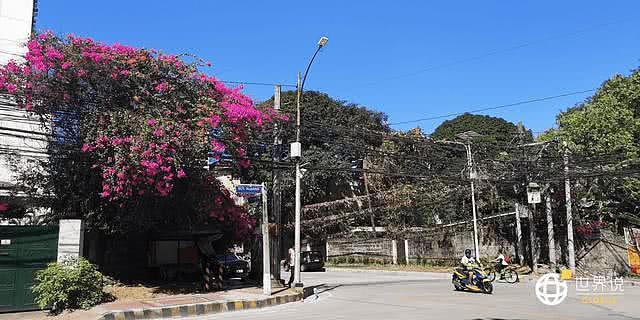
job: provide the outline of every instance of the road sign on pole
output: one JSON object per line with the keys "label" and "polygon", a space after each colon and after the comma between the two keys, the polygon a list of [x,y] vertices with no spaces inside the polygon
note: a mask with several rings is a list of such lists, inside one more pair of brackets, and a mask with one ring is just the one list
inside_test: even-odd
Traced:
{"label": "road sign on pole", "polygon": [[259,184],[240,184],[236,186],[236,193],[242,195],[250,195],[256,196],[261,194],[263,190],[263,186]]}
{"label": "road sign on pole", "polygon": [[261,195],[262,199],[262,222],[261,226],[262,236],[263,260],[263,293],[266,295],[271,295],[271,281],[270,258],[270,247],[269,242],[270,240],[268,226],[269,222],[268,218],[267,195],[267,189],[263,182],[263,184],[240,184],[236,186],[236,193],[240,195],[252,197]]}
{"label": "road sign on pole", "polygon": [[268,226],[269,222],[268,220],[267,191],[266,186],[262,183],[260,190],[262,197],[262,230],[263,252],[263,293],[266,295],[271,295],[271,281],[270,258],[270,246],[269,242],[270,240]]}

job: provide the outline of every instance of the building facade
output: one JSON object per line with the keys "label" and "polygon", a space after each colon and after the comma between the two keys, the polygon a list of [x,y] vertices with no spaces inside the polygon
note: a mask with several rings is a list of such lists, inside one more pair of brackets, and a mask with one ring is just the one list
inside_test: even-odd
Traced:
{"label": "building facade", "polygon": [[[0,94],[0,202],[6,202],[10,199],[22,198],[24,203],[28,205],[30,201],[21,193],[16,191],[17,176],[18,168],[30,168],[33,164],[33,160],[46,160],[47,136],[45,132],[49,131],[41,125],[37,118],[15,105],[15,96],[7,94]],[[37,9],[37,1],[30,1],[0,0],[0,64],[3,65],[13,60],[19,62],[24,61],[24,56],[27,51],[26,44],[35,31],[35,20]],[[18,220],[10,221],[5,220],[0,223],[22,223]],[[32,208],[28,211],[35,215],[36,211],[42,213],[41,209],[36,210]]]}

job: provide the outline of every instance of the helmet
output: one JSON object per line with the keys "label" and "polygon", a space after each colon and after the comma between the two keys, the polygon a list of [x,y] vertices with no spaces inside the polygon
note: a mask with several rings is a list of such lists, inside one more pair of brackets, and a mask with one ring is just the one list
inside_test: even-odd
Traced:
{"label": "helmet", "polygon": [[470,255],[472,251],[470,250],[472,249],[466,249],[465,251],[465,255]]}

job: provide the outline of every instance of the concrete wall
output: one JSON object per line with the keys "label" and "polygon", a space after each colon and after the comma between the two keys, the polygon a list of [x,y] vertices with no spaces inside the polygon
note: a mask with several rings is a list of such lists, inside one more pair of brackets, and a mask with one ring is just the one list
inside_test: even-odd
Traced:
{"label": "concrete wall", "polygon": [[[395,240],[395,250],[393,240],[381,236],[369,239],[346,238],[338,239],[329,239],[327,244],[328,258],[335,261],[345,262],[347,260],[360,262],[366,257],[370,260],[384,260],[391,263],[394,259],[403,264],[408,260],[412,263],[422,263],[455,264],[463,254],[465,249],[473,249],[473,230],[468,226],[456,226],[437,229],[423,232],[407,233],[404,238]],[[495,230],[490,225],[481,229],[480,236],[480,247],[481,257],[496,257],[500,248],[504,249],[507,256],[515,257],[515,244],[513,238],[505,236]]]}

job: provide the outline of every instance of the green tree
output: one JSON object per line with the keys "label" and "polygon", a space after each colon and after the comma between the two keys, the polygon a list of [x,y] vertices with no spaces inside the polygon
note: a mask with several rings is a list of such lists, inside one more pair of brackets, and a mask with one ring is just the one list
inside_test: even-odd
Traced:
{"label": "green tree", "polygon": [[[447,120],[438,126],[431,135],[432,139],[453,140],[457,140],[457,134],[469,131],[473,131],[483,135],[483,140],[486,141],[504,145],[519,141],[513,139],[518,135],[518,130],[516,125],[501,118],[466,113],[451,120]],[[528,142],[533,141],[533,137],[531,131],[527,130],[525,133],[524,142]]]}
{"label": "green tree", "polygon": [[[360,195],[364,192],[360,187],[352,188],[352,182],[361,180],[362,174],[349,172],[352,162],[364,159],[372,150],[376,150],[383,144],[385,135],[379,134],[390,132],[385,114],[370,110],[363,106],[335,99],[324,93],[312,91],[306,91],[303,96],[301,112],[301,141],[303,149],[303,162],[307,171],[304,175],[302,193],[303,205],[326,202]],[[296,111],[296,91],[284,91],[281,96],[282,114],[290,119],[281,130],[280,134],[283,142],[283,148],[277,153],[284,156],[280,161],[288,161],[288,145],[296,139],[295,123]],[[284,216],[292,220],[294,205],[294,169],[283,169],[282,203]],[[271,166],[261,166],[257,163],[253,170],[247,171],[244,178],[250,181],[271,181]],[[271,134],[266,134],[259,140],[267,144],[272,144],[273,138]],[[273,106],[273,98],[261,104],[264,107]],[[269,149],[265,154],[270,154],[273,150]]]}
{"label": "green tree", "polygon": [[632,177],[640,168],[638,161],[640,154],[640,69],[635,69],[627,76],[617,75],[606,81],[592,97],[557,116],[558,129],[548,131],[541,139],[557,139],[566,143],[572,158],[574,175],[585,177],[577,180],[576,192],[581,200],[579,208],[584,216],[614,216],[624,213],[640,215],[640,179]]}

